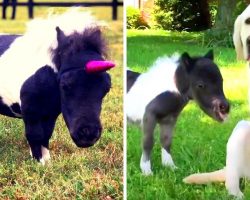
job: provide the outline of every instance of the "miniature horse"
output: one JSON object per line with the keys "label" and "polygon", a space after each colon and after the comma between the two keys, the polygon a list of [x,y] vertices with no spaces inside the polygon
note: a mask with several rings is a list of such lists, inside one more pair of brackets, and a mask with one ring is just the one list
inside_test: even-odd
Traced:
{"label": "miniature horse", "polygon": [[129,120],[142,122],[143,134],[143,152],[141,157],[140,166],[143,174],[147,175],[152,174],[150,160],[150,156],[154,141],[153,134],[156,124],[159,123],[160,127],[160,136],[162,148],[162,164],[165,166],[175,167],[174,163],[170,154],[170,149],[172,137],[172,131],[179,115],[183,109],[191,99],[195,100],[203,111],[216,120],[220,122],[224,121],[229,111],[229,105],[223,92],[223,81],[219,69],[213,61],[213,52],[209,51],[204,57],[190,57],[186,52],[180,57],[171,57],[173,58],[164,57],[157,60],[152,68],[147,72],[142,74],[130,71],[127,71],[127,87],[128,91],[126,97],[126,111]]}
{"label": "miniature horse", "polygon": [[113,62],[105,61],[106,53],[106,43],[102,35],[101,28],[88,14],[79,12],[74,10],[66,13],[60,16],[54,16],[49,19],[41,19],[30,22],[28,31],[22,36],[14,35],[4,35],[0,36],[1,45],[0,50],[1,55],[0,60],[0,113],[4,115],[12,117],[23,118],[25,129],[26,137],[30,146],[32,156],[43,164],[50,158],[48,149],[50,140],[58,115],[62,112],[65,121],[73,140],[78,147],[88,147],[94,145],[101,135],[102,129],[100,118],[101,107],[104,96],[109,92],[111,85],[111,80],[109,74],[105,71],[115,66]]}

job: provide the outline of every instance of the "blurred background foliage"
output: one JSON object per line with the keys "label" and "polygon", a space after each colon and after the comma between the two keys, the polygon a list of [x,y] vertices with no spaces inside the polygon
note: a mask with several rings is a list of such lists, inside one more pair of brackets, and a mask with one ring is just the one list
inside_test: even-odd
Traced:
{"label": "blurred background foliage", "polygon": [[198,1],[190,0],[156,0],[148,7],[145,6],[140,8],[127,7],[127,28],[132,29],[143,29],[147,28],[154,29],[159,29],[175,31],[198,32],[202,31],[203,38],[201,39],[209,46],[220,46],[233,47],[232,37],[233,27],[236,18],[247,6],[250,2],[249,0],[196,0]]}

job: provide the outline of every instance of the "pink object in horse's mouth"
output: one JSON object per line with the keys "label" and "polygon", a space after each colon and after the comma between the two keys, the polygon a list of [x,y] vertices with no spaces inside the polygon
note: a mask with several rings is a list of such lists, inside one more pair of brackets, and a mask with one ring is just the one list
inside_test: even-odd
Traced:
{"label": "pink object in horse's mouth", "polygon": [[90,73],[101,72],[108,70],[114,67],[115,67],[115,63],[111,61],[89,61],[86,65],[86,72]]}

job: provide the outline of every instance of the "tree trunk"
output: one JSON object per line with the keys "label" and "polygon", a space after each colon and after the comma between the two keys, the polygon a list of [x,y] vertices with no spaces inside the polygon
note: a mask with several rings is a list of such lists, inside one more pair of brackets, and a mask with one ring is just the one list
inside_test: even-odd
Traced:
{"label": "tree trunk", "polygon": [[218,5],[217,16],[216,14],[215,24],[213,28],[214,29],[220,30],[224,30],[226,29],[232,31],[233,29],[234,21],[233,14],[236,6],[237,0],[219,0]]}

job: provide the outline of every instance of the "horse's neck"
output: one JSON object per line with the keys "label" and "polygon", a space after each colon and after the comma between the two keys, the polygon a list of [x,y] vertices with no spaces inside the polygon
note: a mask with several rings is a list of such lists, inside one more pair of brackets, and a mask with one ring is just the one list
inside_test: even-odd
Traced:
{"label": "horse's neck", "polygon": [[185,96],[189,98],[190,99],[192,99],[192,94],[190,88],[190,77],[184,68],[180,65],[179,64],[176,70],[175,77],[176,88],[177,87],[179,91],[182,96]]}

